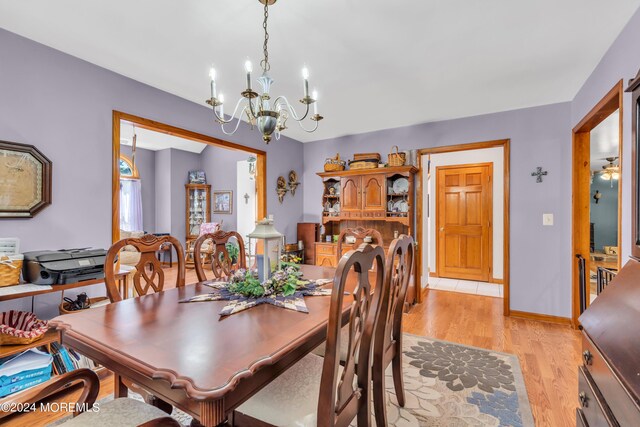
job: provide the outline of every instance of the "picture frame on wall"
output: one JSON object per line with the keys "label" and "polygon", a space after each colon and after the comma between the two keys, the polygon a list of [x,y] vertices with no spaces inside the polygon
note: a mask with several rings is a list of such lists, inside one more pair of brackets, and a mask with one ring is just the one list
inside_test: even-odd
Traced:
{"label": "picture frame on wall", "polygon": [[192,170],[194,171],[189,171],[188,176],[190,185],[191,184],[206,184],[206,175],[204,171],[200,170]]}
{"label": "picture frame on wall", "polygon": [[52,163],[45,155],[32,145],[23,144],[5,141],[0,141],[0,196],[0,218],[31,218],[51,204],[52,196]]}
{"label": "picture frame on wall", "polygon": [[232,214],[233,202],[233,191],[229,190],[225,190],[221,191],[213,191],[213,212],[220,214]]}

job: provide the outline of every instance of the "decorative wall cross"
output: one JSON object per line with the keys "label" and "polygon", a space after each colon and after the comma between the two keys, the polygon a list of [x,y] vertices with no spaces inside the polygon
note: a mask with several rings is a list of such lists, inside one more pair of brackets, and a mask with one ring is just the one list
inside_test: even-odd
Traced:
{"label": "decorative wall cross", "polygon": [[542,167],[537,167],[535,172],[532,172],[531,175],[537,177],[536,179],[536,183],[540,183],[544,181],[543,180],[542,177],[548,175],[548,172],[542,170]]}

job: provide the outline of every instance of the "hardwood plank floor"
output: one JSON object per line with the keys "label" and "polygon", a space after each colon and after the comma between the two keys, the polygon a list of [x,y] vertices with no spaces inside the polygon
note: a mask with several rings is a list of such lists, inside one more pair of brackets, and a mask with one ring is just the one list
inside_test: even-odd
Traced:
{"label": "hardwood plank floor", "polygon": [[[434,290],[427,290],[423,303],[413,307],[405,317],[404,326],[405,332],[518,355],[534,417],[537,426],[575,426],[575,409],[577,405],[577,367],[580,363],[580,340],[579,333],[567,326],[522,319],[503,317],[502,312],[502,299],[482,296]],[[15,416],[5,420],[7,426],[41,426],[60,418],[66,414],[52,414],[32,413]],[[112,394],[113,388],[112,375],[102,381],[100,398]],[[175,268],[166,270],[167,286],[173,287],[175,276]],[[187,270],[187,283],[193,283],[195,279],[195,270]],[[60,396],[56,400],[66,402],[73,401],[72,396]]]}

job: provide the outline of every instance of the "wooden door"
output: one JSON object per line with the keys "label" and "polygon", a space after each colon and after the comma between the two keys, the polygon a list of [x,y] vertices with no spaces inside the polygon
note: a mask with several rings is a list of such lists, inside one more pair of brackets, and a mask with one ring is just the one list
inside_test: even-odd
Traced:
{"label": "wooden door", "polygon": [[455,167],[436,167],[436,206],[437,276],[469,280],[489,281],[491,276],[492,254],[491,230],[492,214],[492,163]]}
{"label": "wooden door", "polygon": [[341,189],[340,212],[341,216],[349,218],[360,217],[362,208],[361,197],[361,176],[341,177]]}
{"label": "wooden door", "polygon": [[362,217],[384,217],[386,209],[386,176],[383,174],[375,174],[373,175],[364,175],[361,177]]}

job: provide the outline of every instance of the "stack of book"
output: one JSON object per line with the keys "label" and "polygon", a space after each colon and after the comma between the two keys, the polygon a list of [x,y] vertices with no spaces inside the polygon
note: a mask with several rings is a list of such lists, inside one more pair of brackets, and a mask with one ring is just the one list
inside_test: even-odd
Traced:
{"label": "stack of book", "polygon": [[52,372],[52,368],[53,356],[47,353],[33,348],[22,353],[4,358],[0,360],[0,398],[41,383],[50,379]]}
{"label": "stack of book", "polygon": [[53,360],[54,369],[57,374],[61,374],[80,368],[96,369],[96,365],[93,361],[84,356],[77,353],[73,350],[65,347],[56,342],[52,342],[51,345],[51,353]]}

